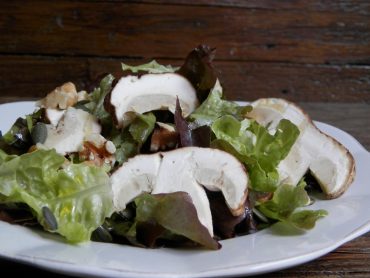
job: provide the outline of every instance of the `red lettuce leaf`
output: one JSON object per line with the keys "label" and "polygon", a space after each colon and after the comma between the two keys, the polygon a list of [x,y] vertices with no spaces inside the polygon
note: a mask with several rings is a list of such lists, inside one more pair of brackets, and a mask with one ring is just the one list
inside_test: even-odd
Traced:
{"label": "red lettuce leaf", "polygon": [[200,45],[191,51],[188,55],[184,63],[178,71],[178,73],[182,75],[189,80],[196,90],[198,98],[200,102],[204,101],[207,97],[210,91],[213,87],[215,83],[217,78],[214,69],[212,65],[212,61],[214,57],[215,50],[206,45]]}
{"label": "red lettuce leaf", "polygon": [[182,116],[182,111],[179,100],[177,98],[176,102],[175,119],[175,123],[176,129],[179,134],[181,147],[195,146],[200,147],[209,147],[211,139],[211,128],[208,126],[202,126],[192,129],[186,119]]}
{"label": "red lettuce leaf", "polygon": [[224,197],[221,192],[207,191],[207,195],[210,202],[210,206],[211,210],[214,229],[216,235],[223,239],[233,238],[237,234],[248,234],[253,233],[257,231],[256,224],[252,213],[252,209],[248,200],[246,200],[244,207],[244,213],[239,216],[233,216],[230,211],[227,205]]}
{"label": "red lettuce leaf", "polygon": [[[197,216],[197,213],[190,196],[184,192],[173,192],[175,193],[163,194],[150,194],[144,193],[135,199],[136,209],[136,221],[140,226],[143,223],[151,223],[152,226],[157,228],[154,231],[154,238],[159,236],[163,231],[158,226],[162,227],[173,234],[183,236],[207,248],[215,250],[220,248],[219,243],[211,237],[208,231],[200,222]],[[146,237],[153,241],[153,235]]]}

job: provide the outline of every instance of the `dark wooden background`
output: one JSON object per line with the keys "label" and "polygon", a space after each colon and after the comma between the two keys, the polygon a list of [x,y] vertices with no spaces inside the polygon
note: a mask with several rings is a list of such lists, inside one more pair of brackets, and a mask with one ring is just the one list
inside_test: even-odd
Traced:
{"label": "dark wooden background", "polygon": [[0,87],[2,96],[12,98],[30,98],[43,96],[58,84],[68,80],[77,82],[79,88],[83,88],[86,83],[101,72],[120,72],[120,61],[139,63],[155,58],[165,63],[180,64],[187,53],[201,42],[217,48],[216,65],[230,98],[241,100],[270,96],[283,97],[296,101],[320,101],[357,102],[370,100],[370,1],[327,1],[323,0],[309,1],[302,0],[290,1],[256,0],[252,1],[234,0],[203,0],[199,1],[175,0],[119,1],[0,1]]}
{"label": "dark wooden background", "polygon": [[[196,0],[90,1],[13,1],[0,1],[0,102],[40,98],[64,81],[74,81],[81,90],[99,74],[105,72],[120,73],[120,62],[139,64],[155,58],[161,62],[179,65],[190,50],[202,42],[217,48],[215,65],[226,90],[228,99],[251,100],[261,97],[280,97],[299,102],[316,119],[333,124],[351,133],[369,150],[370,143],[370,1],[338,0],[287,1],[259,0]],[[347,244],[319,260],[297,267],[270,275],[270,277],[295,277],[299,275],[321,277],[370,277],[370,233]],[[36,270],[19,266],[5,261],[0,261],[0,268],[39,274]]]}

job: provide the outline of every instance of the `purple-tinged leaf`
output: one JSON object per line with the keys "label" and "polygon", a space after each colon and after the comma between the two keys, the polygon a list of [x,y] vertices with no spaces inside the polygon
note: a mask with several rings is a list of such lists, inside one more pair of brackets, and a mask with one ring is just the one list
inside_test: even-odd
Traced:
{"label": "purple-tinged leaf", "polygon": [[[150,194],[144,193],[135,199],[135,203],[137,207],[136,212],[136,223],[148,223],[157,224],[174,234],[177,235],[183,236],[207,248],[215,250],[220,248],[219,243],[211,237],[206,227],[201,224],[198,218],[197,213],[191,198],[186,192],[172,192],[174,193],[162,194]],[[157,236],[160,230],[156,229],[155,228]]]}
{"label": "purple-tinged leaf", "polygon": [[183,116],[181,106],[178,98],[176,102],[175,119],[175,123],[176,129],[179,134],[181,147],[195,146],[200,147],[209,147],[211,138],[211,130],[209,126],[201,126],[194,129],[191,129],[190,125]]}
{"label": "purple-tinged leaf", "polygon": [[178,73],[182,75],[188,79],[192,84],[197,91],[197,95],[200,102],[204,101],[207,97],[210,91],[213,87],[215,83],[217,78],[214,69],[212,65],[212,61],[215,53],[215,49],[210,47],[206,45],[200,45],[191,51],[188,55],[184,63],[178,71]]}

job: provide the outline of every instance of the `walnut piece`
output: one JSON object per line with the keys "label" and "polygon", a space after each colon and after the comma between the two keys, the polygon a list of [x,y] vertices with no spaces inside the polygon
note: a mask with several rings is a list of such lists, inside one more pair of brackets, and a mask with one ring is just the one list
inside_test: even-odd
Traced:
{"label": "walnut piece", "polygon": [[40,100],[37,104],[38,106],[46,108],[61,109],[66,109],[76,104],[78,100],[78,96],[77,91],[75,86],[72,82],[68,82],[61,85],[62,86],[56,88],[51,92],[44,98]]}

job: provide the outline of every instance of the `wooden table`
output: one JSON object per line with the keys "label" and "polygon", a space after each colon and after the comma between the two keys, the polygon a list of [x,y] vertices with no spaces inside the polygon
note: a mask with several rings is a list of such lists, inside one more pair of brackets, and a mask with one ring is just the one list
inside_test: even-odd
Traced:
{"label": "wooden table", "polygon": [[[199,43],[205,43],[218,48],[215,64],[229,99],[242,100],[251,100],[262,97],[283,97],[300,103],[314,119],[334,125],[352,134],[369,150],[370,142],[370,2],[366,0],[309,1],[237,0],[148,0],[126,1],[122,0],[106,1],[24,1],[0,1],[0,102],[39,98],[63,82],[71,80],[82,90],[95,76],[103,72],[120,73],[120,61],[136,64],[155,58],[161,62],[181,65],[183,57]],[[370,277],[370,233],[348,243],[327,255],[310,263],[267,275],[265,277]],[[1,273],[36,275],[51,273],[0,259]]]}

